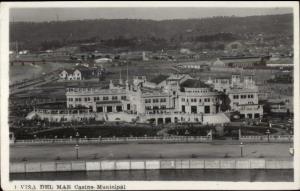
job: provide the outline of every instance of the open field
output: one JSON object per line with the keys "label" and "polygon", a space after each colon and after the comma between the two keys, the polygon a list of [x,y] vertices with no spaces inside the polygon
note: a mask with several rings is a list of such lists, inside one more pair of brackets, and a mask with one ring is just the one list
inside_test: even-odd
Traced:
{"label": "open field", "polygon": [[[206,158],[223,157],[227,154],[228,157],[240,157],[240,145],[226,144],[196,144],[190,143],[192,144],[110,144],[112,145],[107,144],[101,145],[97,144],[83,145],[79,145],[79,157],[81,160],[106,159],[126,159],[130,158],[134,159],[151,158],[191,158],[192,156],[195,158]],[[16,146],[12,145],[10,148],[10,158],[11,162],[23,161],[24,157],[27,161],[50,161],[54,160],[58,157],[62,160],[75,160],[75,152],[74,145],[20,145]],[[245,144],[243,148],[243,157],[254,158],[258,157],[271,158],[284,158],[291,157],[289,154],[289,144],[265,143],[267,144]]]}
{"label": "open field", "polygon": [[20,81],[28,79],[36,78],[43,75],[43,73],[48,73],[50,72],[58,69],[64,67],[66,68],[74,66],[74,64],[64,63],[47,62],[44,64],[40,63],[35,65],[29,64],[28,63],[24,64],[24,66],[20,64],[15,64],[9,68],[10,82],[12,84],[18,81]]}

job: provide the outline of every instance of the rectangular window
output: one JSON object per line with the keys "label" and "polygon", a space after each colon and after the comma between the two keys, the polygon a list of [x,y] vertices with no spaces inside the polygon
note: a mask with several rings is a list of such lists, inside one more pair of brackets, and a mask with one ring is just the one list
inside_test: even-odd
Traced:
{"label": "rectangular window", "polygon": [[207,113],[205,114],[210,113],[210,106],[205,106],[204,109],[204,113]]}
{"label": "rectangular window", "polygon": [[162,98],[161,97],[160,102],[166,102],[166,98]]}
{"label": "rectangular window", "polygon": [[105,96],[104,95],[103,100],[109,100],[109,97]]}
{"label": "rectangular window", "polygon": [[97,112],[103,112],[103,107],[97,107]]}
{"label": "rectangular window", "polygon": [[182,102],[185,102],[185,98],[182,98]]}
{"label": "rectangular window", "polygon": [[151,99],[145,99],[145,103],[151,103]]}
{"label": "rectangular window", "polygon": [[233,95],[233,99],[239,99],[239,95]]}
{"label": "rectangular window", "polygon": [[159,99],[153,99],[153,103],[158,103],[159,101]]}
{"label": "rectangular window", "polygon": [[126,100],[126,96],[121,96],[122,101],[123,100]]}
{"label": "rectangular window", "polygon": [[199,102],[202,102],[201,98],[200,100],[199,98]]}
{"label": "rectangular window", "polygon": [[116,106],[116,110],[117,112],[121,112],[122,110],[122,106]]}
{"label": "rectangular window", "polygon": [[182,107],[181,111],[185,113],[185,105],[182,105]]}
{"label": "rectangular window", "polygon": [[107,112],[112,112],[112,106],[107,106]]}
{"label": "rectangular window", "polygon": [[79,99],[77,100],[81,102],[81,98],[77,98]]}
{"label": "rectangular window", "polygon": [[206,98],[205,97],[204,102],[210,102],[210,98]]}
{"label": "rectangular window", "polygon": [[145,106],[145,110],[151,110],[152,109],[151,106]]}
{"label": "rectangular window", "polygon": [[112,100],[118,100],[118,97],[116,96],[112,96]]}
{"label": "rectangular window", "polygon": [[160,109],[161,108],[162,109],[166,109],[166,106],[165,105],[161,105]]}
{"label": "rectangular window", "polygon": [[197,106],[191,106],[191,113],[195,113],[193,114],[197,113]]}
{"label": "rectangular window", "polygon": [[157,106],[153,106],[153,110],[159,110],[159,107]]}

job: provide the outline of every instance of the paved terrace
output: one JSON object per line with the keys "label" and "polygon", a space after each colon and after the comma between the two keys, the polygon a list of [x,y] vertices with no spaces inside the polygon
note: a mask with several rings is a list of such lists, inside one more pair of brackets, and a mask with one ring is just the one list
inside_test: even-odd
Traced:
{"label": "paved terrace", "polygon": [[[134,143],[130,144],[101,144],[79,145],[79,160],[108,159],[131,159],[174,158],[224,158],[226,154],[231,158],[237,158],[241,156],[241,148],[239,144],[227,144],[217,142],[210,144],[204,143],[196,144],[192,143],[168,144],[138,144]],[[10,146],[10,158],[12,162],[21,162],[25,157],[28,162],[35,161],[53,161],[58,157],[62,160],[76,160],[75,145],[50,145],[14,145]],[[257,144],[244,144],[243,149],[243,157],[248,158],[278,158],[276,159],[285,158],[291,158],[289,151],[290,144],[286,143],[261,143]]]}

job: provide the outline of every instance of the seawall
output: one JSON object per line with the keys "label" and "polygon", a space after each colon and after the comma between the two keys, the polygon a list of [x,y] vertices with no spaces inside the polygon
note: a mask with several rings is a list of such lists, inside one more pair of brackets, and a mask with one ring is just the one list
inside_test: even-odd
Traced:
{"label": "seawall", "polygon": [[292,159],[275,159],[253,158],[237,158],[233,159],[227,158],[212,158],[208,159],[143,159],[129,160],[131,159],[123,160],[105,160],[83,161],[64,161],[42,162],[20,162],[10,163],[10,173],[19,173],[42,172],[52,172],[75,171],[91,171],[114,170],[139,170],[162,169],[293,169],[294,167]]}

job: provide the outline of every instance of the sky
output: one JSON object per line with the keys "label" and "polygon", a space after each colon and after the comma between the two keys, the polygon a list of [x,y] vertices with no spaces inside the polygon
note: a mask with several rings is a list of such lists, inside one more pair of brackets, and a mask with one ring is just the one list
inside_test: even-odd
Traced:
{"label": "sky", "polygon": [[292,8],[214,8],[177,8],[179,7],[171,8],[129,8],[124,8],[14,8],[10,9],[10,20],[15,22],[19,21],[28,22],[36,22],[53,21],[60,20],[58,21],[73,20],[96,19],[147,19],[156,20],[177,19],[200,18],[210,17],[217,16],[243,16],[262,15],[281,14],[292,13]]}

